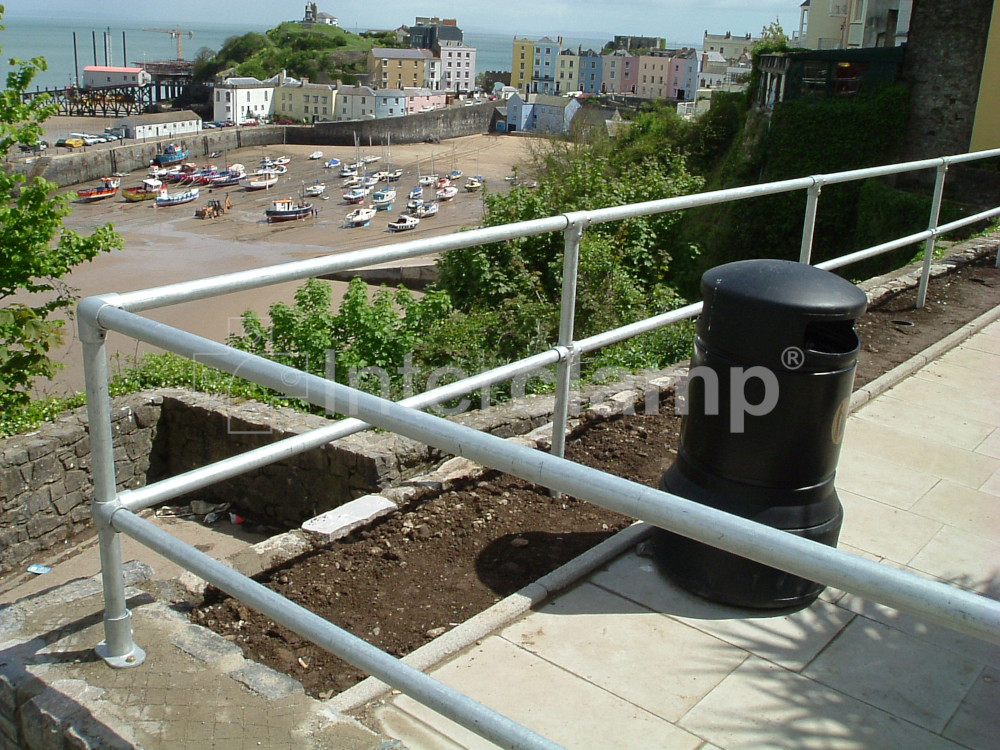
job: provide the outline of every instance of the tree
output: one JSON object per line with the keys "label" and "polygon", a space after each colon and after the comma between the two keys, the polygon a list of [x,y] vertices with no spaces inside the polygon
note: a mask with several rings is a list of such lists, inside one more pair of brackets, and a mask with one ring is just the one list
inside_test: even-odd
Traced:
{"label": "tree", "polygon": [[[38,177],[30,179],[9,169],[0,170],[0,409],[28,401],[28,391],[34,379],[40,377],[51,378],[60,366],[49,357],[50,350],[61,343],[65,320],[52,318],[53,314],[71,306],[74,301],[73,290],[61,280],[76,265],[112,248],[121,248],[122,240],[110,225],[96,229],[91,236],[83,236],[62,226],[62,219],[71,212],[67,197],[54,195],[57,185]],[[57,107],[40,97],[24,100],[23,96],[37,72],[47,68],[44,58],[36,57],[28,61],[12,60],[5,91],[0,92],[0,158],[5,159],[16,144],[36,145],[43,134],[42,123],[56,112]],[[5,9],[0,5],[0,20]]]}

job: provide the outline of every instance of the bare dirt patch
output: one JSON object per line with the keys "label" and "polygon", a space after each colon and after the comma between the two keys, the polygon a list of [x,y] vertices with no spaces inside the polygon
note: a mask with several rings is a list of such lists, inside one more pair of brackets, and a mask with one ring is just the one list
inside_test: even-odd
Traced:
{"label": "bare dirt patch", "polygon": [[[545,488],[494,472],[441,494],[427,493],[393,516],[258,578],[267,586],[394,655],[404,655],[562,564],[629,524],[633,520],[573,498],[552,498]],[[857,324],[863,342],[855,386],[865,384],[1000,303],[1000,272],[987,260],[932,281],[926,307],[915,310],[916,291],[901,293],[867,313]],[[238,602],[214,592],[191,617],[242,646],[246,656],[300,679],[309,694],[325,699],[355,684],[367,675]],[[675,457],[680,421],[666,402],[657,414],[642,414],[585,425],[568,443],[566,457],[654,487]]]}

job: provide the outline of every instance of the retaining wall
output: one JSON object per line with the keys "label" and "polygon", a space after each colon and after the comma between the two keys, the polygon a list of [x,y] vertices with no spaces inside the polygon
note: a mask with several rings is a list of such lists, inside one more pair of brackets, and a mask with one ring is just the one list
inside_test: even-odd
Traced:
{"label": "retaining wall", "polygon": [[[224,397],[174,389],[114,398],[112,412],[117,488],[132,489],[329,423],[327,419],[284,408],[273,408],[258,402],[232,402]],[[213,502],[228,502],[243,515],[279,526],[297,526],[303,521],[363,495],[390,487],[444,459],[443,454],[422,444],[388,433],[364,432],[207,488],[176,502],[184,503],[195,497]],[[77,533],[94,531],[89,514],[94,488],[90,472],[90,447],[85,408],[78,408],[31,433],[0,441],[0,572],[7,572],[49,551]],[[552,397],[530,396],[515,402],[455,417],[464,424],[505,437],[525,433],[550,420]]]}
{"label": "retaining wall", "polygon": [[191,160],[201,161],[209,159],[213,153],[285,143],[315,145],[354,146],[356,136],[364,144],[408,143],[440,140],[488,132],[496,109],[493,102],[485,102],[466,107],[460,106],[397,118],[317,124],[312,126],[261,126],[204,130],[198,134],[147,142],[131,141],[112,147],[94,147],[71,153],[57,153],[53,147],[48,154],[31,161],[11,161],[6,168],[30,177],[39,176],[63,186],[93,181],[110,174],[145,170],[167,143],[178,143],[191,150]]}
{"label": "retaining wall", "polygon": [[[10,570],[29,558],[52,549],[70,537],[88,528],[92,530],[90,503],[93,498],[93,484],[90,473],[90,446],[85,407],[69,412],[55,423],[45,425],[35,432],[13,437],[0,443],[0,572]],[[162,472],[164,454],[157,436],[163,398],[154,394],[135,394],[115,400],[112,412],[115,463],[118,489],[141,487],[149,476]]]}

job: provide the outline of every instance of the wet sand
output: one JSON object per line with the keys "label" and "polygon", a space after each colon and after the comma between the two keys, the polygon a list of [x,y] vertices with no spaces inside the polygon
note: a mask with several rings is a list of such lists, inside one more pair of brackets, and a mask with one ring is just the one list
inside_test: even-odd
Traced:
{"label": "wet sand", "polygon": [[[438,216],[422,221],[417,229],[396,235],[386,225],[405,210],[406,194],[416,184],[418,172],[443,174],[457,168],[467,175],[483,174],[491,191],[506,191],[509,184],[502,179],[527,161],[528,141],[523,138],[477,135],[431,144],[392,146],[392,162],[406,171],[396,186],[398,197],[393,211],[380,211],[369,227],[347,229],[342,219],[353,207],[342,201],[343,183],[336,170],[322,167],[331,156],[350,162],[355,156],[353,148],[280,145],[229,152],[213,161],[219,166],[239,161],[252,171],[263,156],[291,158],[288,171],[271,190],[249,192],[239,187],[203,189],[197,202],[159,209],[147,203],[127,203],[117,197],[89,204],[75,203],[73,213],[64,221],[67,227],[85,233],[105,223],[112,223],[125,239],[125,249],[103,255],[75,269],[66,281],[84,296],[112,292],[124,292],[447,233],[481,224],[483,195],[460,190],[455,200],[441,204]],[[249,308],[265,314],[270,303],[292,300],[299,281],[148,312],[151,318],[215,340],[223,340],[229,332],[240,332],[239,315]],[[293,197],[317,178],[327,185],[325,198],[313,199],[319,215],[305,220],[267,225],[264,211],[274,198]],[[40,394],[62,395],[84,389],[81,353],[73,324],[68,325],[66,344],[54,357],[66,367],[53,381],[40,381],[35,390]],[[202,220],[194,217],[194,210],[229,194],[233,208],[222,218]],[[109,352],[126,358],[148,350],[117,334],[109,335]],[[139,184],[146,173],[137,171],[122,179],[122,187]],[[338,303],[347,284],[330,281]],[[383,157],[373,168],[383,165],[387,155],[378,146],[366,152]],[[315,149],[324,151],[324,159],[311,161],[308,157]],[[432,262],[431,257],[411,262]]]}

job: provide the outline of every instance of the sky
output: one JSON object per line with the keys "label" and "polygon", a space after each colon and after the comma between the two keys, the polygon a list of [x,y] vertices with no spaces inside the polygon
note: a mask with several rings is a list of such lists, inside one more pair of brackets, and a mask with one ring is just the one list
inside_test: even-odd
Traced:
{"label": "sky", "polygon": [[[421,0],[342,1],[316,0],[319,11],[338,17],[341,26],[349,30],[393,28],[413,22],[415,16],[455,17],[463,30],[514,34],[535,38],[545,35],[608,37],[618,34],[661,37],[671,42],[700,43],[704,32],[758,35],[763,27],[778,18],[787,34],[798,27],[800,0],[635,0],[626,3],[613,0],[506,0],[465,0],[461,3]],[[281,21],[302,19],[306,0],[123,0],[89,3],[78,0],[1,0],[7,10],[5,17],[61,18],[67,20],[112,20],[119,24],[131,21],[156,22],[172,27],[186,23],[228,23],[237,17],[242,25],[276,25]]]}

